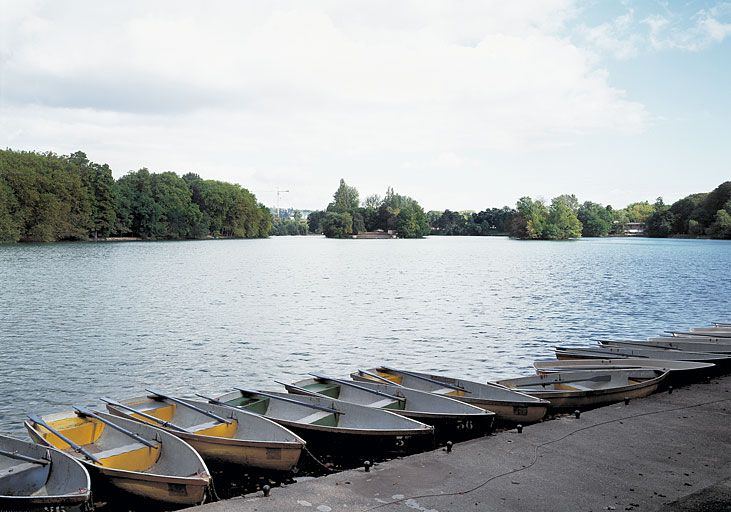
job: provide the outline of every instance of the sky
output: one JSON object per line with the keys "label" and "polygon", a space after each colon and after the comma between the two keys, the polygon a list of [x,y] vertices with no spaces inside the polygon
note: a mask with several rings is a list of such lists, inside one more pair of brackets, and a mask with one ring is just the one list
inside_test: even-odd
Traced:
{"label": "sky", "polygon": [[111,165],[116,178],[145,166],[153,171],[197,172],[201,177],[240,183],[271,207],[281,189],[281,207],[324,209],[342,177],[364,196],[384,193],[388,186],[419,201],[426,210],[476,210],[513,204],[522,196],[548,199],[563,193],[617,207],[662,196],[668,203],[695,192],[708,191],[731,178],[731,2],[681,1],[455,0],[165,1],[131,2],[0,0],[0,147],[67,154],[81,149],[94,161]]}

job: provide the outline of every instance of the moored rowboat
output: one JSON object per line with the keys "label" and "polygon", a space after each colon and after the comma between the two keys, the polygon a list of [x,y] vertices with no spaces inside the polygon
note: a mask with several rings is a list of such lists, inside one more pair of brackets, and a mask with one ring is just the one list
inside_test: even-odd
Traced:
{"label": "moored rowboat", "polygon": [[81,463],[64,453],[55,449],[6,436],[0,435],[0,510],[21,510],[33,508],[47,509],[59,507],[83,507],[90,501],[90,492],[91,486],[89,474]]}
{"label": "moored rowboat", "polygon": [[629,358],[597,359],[587,358],[589,359],[553,360],[534,361],[533,365],[537,374],[556,371],[577,370],[627,369],[640,368],[655,369],[669,371],[668,379],[675,384],[681,384],[691,382],[711,373],[716,365],[712,363],[707,363],[676,360],[668,360],[644,358]]}
{"label": "moored rowboat", "polygon": [[700,341],[694,342],[695,341],[688,342],[681,338],[672,338],[662,339],[654,338],[646,340],[599,340],[599,343],[604,346],[623,346],[636,347],[650,349],[661,349],[666,350],[670,349],[691,352],[703,352],[719,354],[731,354],[731,343],[705,343]]}
{"label": "moored rowboat", "polygon": [[530,423],[538,421],[544,417],[548,409],[549,403],[544,400],[491,383],[480,383],[472,381],[439,375],[381,367],[368,370],[360,370],[351,374],[351,378],[360,382],[377,382],[382,379],[407,387],[455,399],[494,412],[500,421],[514,423]]}
{"label": "moored rowboat", "polygon": [[154,501],[170,505],[195,505],[204,502],[210,483],[210,476],[207,468],[200,457],[187,443],[164,431],[142,423],[101,412],[94,412],[94,417],[72,411],[68,411],[40,417],[33,417],[26,421],[25,425],[32,439],[41,444],[55,447],[83,462],[93,480],[95,494],[105,485],[127,493],[136,498]]}
{"label": "moored rowboat", "polygon": [[643,358],[690,361],[699,362],[714,363],[717,365],[724,365],[731,364],[731,356],[720,354],[715,354],[700,352],[681,351],[672,349],[647,348],[641,347],[626,347],[608,346],[607,345],[594,347],[555,347],[555,354],[558,359],[594,358],[599,359],[628,357],[633,358]]}
{"label": "moored rowboat", "polygon": [[435,427],[436,434],[440,436],[459,434],[468,435],[473,434],[478,435],[488,433],[493,425],[495,413],[446,397],[408,388],[395,384],[368,382],[357,382],[318,375],[310,379],[305,379],[285,386],[290,393],[301,394],[319,394],[340,400],[370,407],[385,409],[405,417],[417,420]]}
{"label": "moored rowboat", "polygon": [[433,441],[433,427],[387,411],[354,404],[322,396],[296,395],[270,391],[257,391],[238,389],[210,399],[216,403],[237,407],[249,412],[260,414],[290,429],[306,440],[310,448],[336,456],[345,456],[357,452],[367,452],[377,450],[386,450],[404,444],[408,440],[413,444],[426,443],[430,445]]}
{"label": "moored rowboat", "polygon": [[158,426],[189,443],[207,462],[238,464],[271,471],[291,471],[297,463],[305,443],[302,439],[284,427],[264,417],[237,409],[191,400],[175,398],[152,393],[151,395],[106,404],[108,409],[113,414]]}
{"label": "moored rowboat", "polygon": [[645,397],[653,393],[668,375],[668,371],[644,369],[624,369],[620,370],[584,370],[551,372],[532,376],[500,380],[498,383],[551,401],[551,407],[557,409],[576,409],[591,408],[618,402],[627,398],[631,399]]}

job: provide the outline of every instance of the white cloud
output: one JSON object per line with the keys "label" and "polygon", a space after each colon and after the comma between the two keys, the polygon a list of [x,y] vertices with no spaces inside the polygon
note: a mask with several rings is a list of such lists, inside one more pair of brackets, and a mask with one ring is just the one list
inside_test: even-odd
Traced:
{"label": "white cloud", "polygon": [[[565,145],[586,134],[635,134],[646,127],[649,117],[643,106],[609,83],[609,78],[590,53],[568,40],[563,29],[576,13],[569,1],[498,2],[409,1],[405,2],[212,2],[135,2],[114,4],[94,2],[3,3],[0,93],[0,136],[7,147],[59,151],[86,150],[94,160],[108,161],[118,174],[145,165],[153,169],[191,170],[264,190],[287,179],[288,173],[307,178],[301,203],[316,205],[329,195],[337,177],[370,161],[384,173],[399,172],[399,161],[429,161],[436,154],[441,167],[461,167],[461,155],[474,151],[528,151]],[[611,45],[612,32],[623,28],[616,23],[588,36],[598,45]],[[705,22],[717,38],[727,29]]]}
{"label": "white cloud", "polygon": [[731,35],[731,3],[721,3],[710,8],[696,11],[689,15],[684,15],[670,9],[670,5],[660,13],[652,13],[642,17],[637,15],[634,8],[628,5],[625,13],[603,23],[593,26],[581,24],[577,27],[576,36],[594,50],[621,60],[627,59],[651,51],[678,50],[696,52],[722,42]]}

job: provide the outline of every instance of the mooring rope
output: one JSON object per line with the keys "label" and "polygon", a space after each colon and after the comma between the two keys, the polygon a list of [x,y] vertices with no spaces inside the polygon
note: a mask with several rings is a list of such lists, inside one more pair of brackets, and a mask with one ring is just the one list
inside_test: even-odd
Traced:
{"label": "mooring rope", "polygon": [[604,421],[579,428],[555,439],[541,443],[535,446],[532,460],[528,465],[510,470],[493,476],[473,487],[465,490],[442,493],[431,493],[404,497],[400,499],[378,505],[365,509],[366,512],[401,503],[410,500],[437,497],[465,495],[477,490],[497,479],[524,471],[530,468],[536,464],[538,460],[539,450],[544,447],[561,441],[577,433],[601,426],[621,421],[662,413],[679,411],[727,401],[731,400],[730,398],[726,398],[690,405],[682,406],[654,411],[644,412]]}
{"label": "mooring rope", "polygon": [[336,471],[329,467],[318,459],[306,446],[303,446],[303,451],[304,451],[318,464],[323,468],[326,470],[331,473],[335,472]]}

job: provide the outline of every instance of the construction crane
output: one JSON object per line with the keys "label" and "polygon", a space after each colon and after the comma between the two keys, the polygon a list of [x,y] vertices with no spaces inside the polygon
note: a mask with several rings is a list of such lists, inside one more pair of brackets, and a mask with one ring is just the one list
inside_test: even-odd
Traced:
{"label": "construction crane", "polygon": [[277,197],[276,206],[277,216],[280,220],[281,219],[280,210],[280,204],[281,194],[291,192],[288,190],[284,190],[277,188],[276,191]]}

